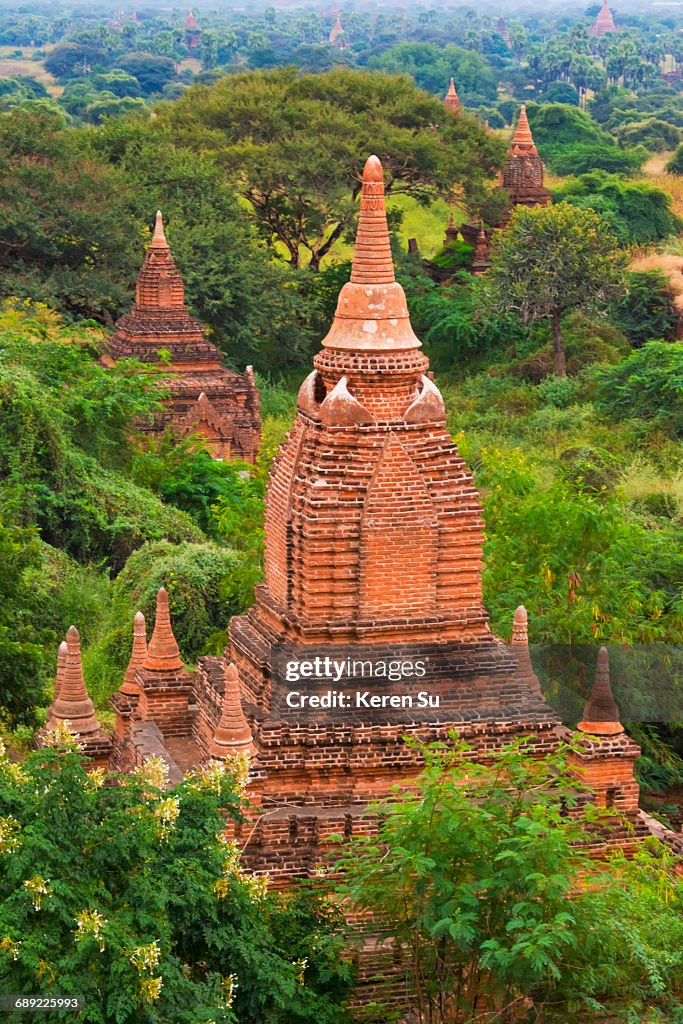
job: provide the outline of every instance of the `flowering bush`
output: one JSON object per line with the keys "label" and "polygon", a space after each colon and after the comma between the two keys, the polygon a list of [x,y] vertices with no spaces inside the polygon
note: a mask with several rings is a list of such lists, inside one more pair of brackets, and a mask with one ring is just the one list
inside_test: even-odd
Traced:
{"label": "flowering bush", "polygon": [[[56,746],[31,753],[22,766],[15,765],[0,751],[0,994],[80,995],[86,1003],[80,1019],[87,1024],[189,1024],[248,1021],[252,1024],[335,1024],[345,1019],[340,1005],[351,975],[339,952],[336,922],[322,903],[308,897],[280,897],[269,893],[266,876],[254,876],[241,864],[239,848],[225,839],[226,817],[240,817],[243,767],[212,764],[170,791],[158,761],[151,760],[136,773],[111,780],[91,771],[65,731]],[[19,1014],[8,1014],[8,1024],[21,1020]]]}

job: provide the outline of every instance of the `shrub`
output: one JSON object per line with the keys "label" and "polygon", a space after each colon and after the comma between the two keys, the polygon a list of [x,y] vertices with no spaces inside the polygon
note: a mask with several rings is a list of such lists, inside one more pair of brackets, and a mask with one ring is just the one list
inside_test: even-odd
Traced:
{"label": "shrub", "polygon": [[[585,208],[592,208],[606,220],[620,242],[624,244],[644,244],[658,241],[678,232],[682,225],[672,210],[672,199],[669,194],[644,182],[630,183],[616,175],[595,171],[571,178],[553,191],[554,199]],[[636,282],[630,281],[635,288]]]}
{"label": "shrub", "polygon": [[[268,893],[266,884],[243,869],[237,848],[224,840],[226,822],[241,819],[242,799],[237,780],[217,765],[189,777],[173,789],[165,789],[162,766],[153,760],[134,775],[117,777],[117,785],[102,785],[102,774],[89,774],[78,751],[65,744],[31,753],[20,766],[0,756],[0,821],[3,835],[0,863],[0,988],[3,992],[81,995],[86,1003],[78,1017],[87,1024],[116,1020],[120,1024],[195,1024],[199,1021],[267,1020],[275,1024],[342,1024],[341,1004],[352,974],[341,955],[337,917],[326,900],[301,893],[282,898]],[[26,1016],[21,1012],[8,1014],[10,1024]]]}
{"label": "shrub", "polygon": [[599,407],[613,419],[638,418],[655,421],[661,429],[678,437],[683,437],[683,346],[659,341],[650,341],[619,365],[603,370],[599,376]]}

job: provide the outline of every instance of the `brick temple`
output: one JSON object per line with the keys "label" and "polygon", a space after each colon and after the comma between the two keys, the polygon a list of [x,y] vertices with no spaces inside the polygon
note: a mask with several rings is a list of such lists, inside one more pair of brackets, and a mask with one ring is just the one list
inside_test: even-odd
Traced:
{"label": "brick temple", "polygon": [[[639,749],[623,730],[611,690],[606,650],[599,653],[595,683],[576,733],[566,728],[545,701],[530,658],[527,617],[523,606],[515,614],[510,645],[492,634],[482,596],[483,520],[480,496],[447,428],[444,403],[411,325],[402,287],[395,280],[387,227],[382,166],[371,156],[364,169],[358,230],[351,279],[341,290],[333,323],[299,392],[297,417],[272,466],[266,509],[265,579],[248,614],[231,619],[225,657],[202,657],[192,672],[184,664],[173,632],[170,595],[161,588],[150,642],[142,614],[132,624],[131,658],[119,690],[112,698],[117,720],[112,740],[102,732],[84,682],[77,631],[72,627],[60,649],[55,692],[45,729],[70,721],[86,754],[118,771],[129,771],[155,754],[167,762],[171,784],[193,766],[212,759],[248,758],[254,817],[234,833],[250,869],[267,872],[275,886],[317,872],[329,853],[332,835],[351,836],[374,828],[366,806],[413,779],[423,767],[420,752],[405,739],[445,740],[453,730],[483,759],[514,738],[527,737],[538,756],[572,736],[579,737],[572,764],[593,790],[584,797],[614,811],[610,824],[586,840],[599,852],[613,845],[629,850],[645,835],[662,828],[640,811],[633,769]],[[371,701],[341,706],[321,700],[335,691],[321,664],[325,654],[349,665],[429,664],[429,705],[416,707],[411,698],[424,685],[404,676],[349,682]],[[319,665],[290,683],[282,671],[292,665]]]}
{"label": "brick temple", "polygon": [[[472,270],[476,274],[484,273],[490,264],[489,257],[490,241],[495,231],[504,230],[515,208],[519,206],[531,207],[549,205],[552,201],[551,193],[544,185],[544,168],[533,139],[526,112],[526,106],[522,105],[515,130],[502,171],[500,183],[497,187],[505,190],[509,198],[504,214],[496,224],[484,227],[483,222],[462,224],[458,230],[465,242],[474,248]],[[457,236],[457,230],[451,220],[446,232],[446,245]]]}
{"label": "brick temple", "polygon": [[136,297],[132,310],[117,321],[114,334],[109,340],[102,361],[108,366],[123,358],[135,358],[146,364],[168,365],[169,375],[164,384],[170,393],[163,410],[151,424],[139,423],[140,430],[152,435],[169,429],[178,435],[199,434],[214,457],[218,459],[239,459],[253,464],[260,444],[260,421],[259,398],[251,366],[242,374],[224,367],[219,350],[207,338],[204,326],[189,313],[185,303],[183,282],[164,233],[162,217],[158,211],[154,233],[136,282]]}

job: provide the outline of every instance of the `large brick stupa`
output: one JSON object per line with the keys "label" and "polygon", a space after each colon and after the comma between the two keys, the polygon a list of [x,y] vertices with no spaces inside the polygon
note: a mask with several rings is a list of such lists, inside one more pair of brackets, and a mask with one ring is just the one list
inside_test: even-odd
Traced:
{"label": "large brick stupa", "polygon": [[[559,722],[521,670],[514,651],[491,633],[482,599],[482,507],[472,477],[448,431],[443,400],[428,371],[428,362],[412,329],[402,287],[395,280],[387,229],[382,166],[373,156],[364,168],[360,214],[351,279],[341,290],[334,322],[299,393],[297,419],[274,463],[269,484],[266,517],[265,577],[249,615],[231,620],[228,658],[238,670],[243,705],[253,733],[252,794],[260,800],[264,814],[250,846],[252,862],[276,874],[305,869],[322,835],[342,829],[349,833],[369,802],[419,770],[420,755],[404,743],[405,734],[437,739],[455,728],[484,751],[519,735],[534,735],[540,751],[556,744]],[[439,708],[349,708],[328,713],[284,700],[281,667],[283,649],[285,658],[354,657],[357,652],[377,661],[399,658],[429,662],[429,690]],[[387,687],[376,682],[359,688],[386,695]],[[396,697],[406,691],[406,680],[388,687]],[[323,694],[330,684],[318,678],[312,691]]]}
{"label": "large brick stupa", "polygon": [[579,736],[571,765],[594,791],[584,797],[615,810],[614,822],[586,841],[600,849],[614,844],[626,848],[650,830],[640,811],[632,767],[639,750],[623,731],[611,693],[604,652],[593,692],[576,735],[570,732],[545,702],[529,656],[526,611],[517,608],[510,646],[491,633],[482,597],[483,510],[472,477],[447,428],[444,404],[410,322],[403,289],[395,280],[387,227],[382,169],[376,156],[364,168],[359,222],[351,279],[341,290],[334,321],[299,392],[297,418],[273,464],[268,490],[265,529],[265,576],[249,614],[232,618],[225,657],[200,657],[196,672],[186,670],[173,634],[168,593],[159,591],[154,631],[148,648],[142,615],[135,618],[131,662],[114,701],[116,725],[111,765],[125,771],[156,753],[167,761],[171,781],[202,760],[248,757],[250,819],[233,829],[248,868],[269,874],[274,885],[317,872],[339,834],[348,837],[376,828],[367,805],[410,783],[422,768],[422,754],[409,739],[449,741],[455,731],[483,761],[512,739],[528,738],[531,757],[552,751],[572,735]]}
{"label": "large brick stupa", "polygon": [[208,448],[215,458],[226,459],[232,458],[254,463],[260,441],[259,398],[251,366],[242,375],[223,366],[220,352],[207,338],[203,325],[189,313],[185,304],[183,281],[165,237],[161,213],[158,211],[154,233],[137,280],[135,302],[131,311],[117,321],[115,332],[109,342],[102,362],[111,365],[121,358],[135,358],[144,363],[160,364],[162,357],[168,361],[169,377],[165,383],[170,393],[163,412],[150,426],[139,425],[151,434],[169,429],[181,436],[191,433],[202,435]]}

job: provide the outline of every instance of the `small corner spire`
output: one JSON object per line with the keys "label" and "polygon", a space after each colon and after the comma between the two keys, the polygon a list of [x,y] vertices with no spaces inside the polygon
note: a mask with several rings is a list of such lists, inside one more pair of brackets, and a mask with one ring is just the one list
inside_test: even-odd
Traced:
{"label": "small corner spire", "polygon": [[585,706],[582,720],[577,727],[579,731],[596,735],[616,735],[624,731],[619,719],[619,710],[613,696],[610,678],[609,656],[606,646],[601,646],[598,653],[594,683],[590,697]]}
{"label": "small corner spire", "polygon": [[254,751],[252,734],[242,707],[238,674],[234,663],[227,663],[225,669],[225,685],[221,717],[209,748],[209,755],[214,758],[223,758],[240,753],[250,754]]}
{"label": "small corner spire", "polygon": [[513,621],[511,645],[513,652],[516,656],[519,674],[533,692],[540,695],[541,689],[539,680],[534,671],[529,648],[528,635],[528,615],[525,607],[521,604],[515,611]]}
{"label": "small corner spire", "polygon": [[182,670],[183,666],[178,645],[172,629],[167,591],[162,586],[157,595],[155,625],[143,664],[144,669],[155,671],[167,671]]}
{"label": "small corner spire", "polygon": [[145,617],[139,610],[134,617],[132,650],[130,659],[124,675],[120,693],[130,697],[139,697],[139,686],[136,680],[136,672],[143,666],[147,651],[147,641]]}
{"label": "small corner spire", "polygon": [[83,674],[79,632],[73,624],[66,633],[66,649],[63,653],[64,662],[59,692],[51,708],[51,721],[68,721],[74,732],[82,737],[100,731],[101,727],[95,713],[94,705],[88,694]]}

